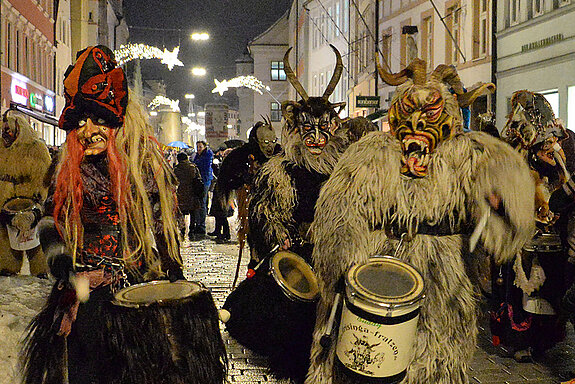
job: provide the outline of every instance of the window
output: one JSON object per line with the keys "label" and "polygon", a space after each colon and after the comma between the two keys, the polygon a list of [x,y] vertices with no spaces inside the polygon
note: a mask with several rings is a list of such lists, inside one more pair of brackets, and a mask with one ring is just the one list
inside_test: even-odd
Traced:
{"label": "window", "polygon": [[330,40],[331,40],[334,34],[334,30],[333,13],[332,6],[328,7],[328,16],[329,16],[327,21],[328,25],[327,30],[327,39]]}
{"label": "window", "polygon": [[535,16],[533,17],[542,15],[545,11],[545,0],[533,0],[533,15]]}
{"label": "window", "polygon": [[274,81],[281,81],[286,80],[286,76],[284,70],[284,65],[283,61],[272,61],[271,64],[271,80]]}
{"label": "window", "polygon": [[542,91],[540,92],[550,104],[556,117],[560,116],[559,115],[559,94],[557,89],[551,89],[553,90]]}
{"label": "window", "polygon": [[272,122],[277,122],[281,121],[281,106],[279,103],[275,102],[271,102],[270,114],[270,118]]}
{"label": "window", "polygon": [[6,30],[7,38],[7,45],[6,49],[7,53],[7,66],[8,68],[12,68],[12,32],[11,23],[7,23],[7,32]]}
{"label": "window", "polygon": [[18,29],[16,32],[16,43],[15,41],[16,47],[16,56],[15,54],[16,60],[16,64],[15,68],[16,72],[20,72],[21,71],[20,64],[21,66],[20,55],[20,50],[21,52],[20,45],[20,32]]}
{"label": "window", "polygon": [[520,7],[521,1],[519,0],[509,0],[509,25],[515,25],[519,23],[520,19]]}
{"label": "window", "polygon": [[391,64],[391,30],[388,30],[387,33],[385,31],[384,33],[381,40],[382,41],[381,46],[382,57],[381,64],[383,68],[390,72],[391,72],[390,66]]}
{"label": "window", "polygon": [[488,0],[474,0],[473,5],[473,59],[475,59],[487,56],[488,36],[488,24],[487,20],[488,16]]}
{"label": "window", "polygon": [[422,25],[423,33],[422,40],[424,43],[422,44],[423,52],[422,51],[423,59],[426,61],[428,70],[433,70],[433,49],[434,45],[433,26],[433,16],[429,16],[425,18],[424,17]]}
{"label": "window", "polygon": [[459,3],[458,3],[448,9],[446,19],[448,28],[451,32],[451,37],[446,31],[446,38],[447,42],[446,47],[446,58],[447,64],[455,64],[459,62],[460,54],[458,48],[460,43],[461,33],[461,22],[462,24],[461,16],[462,12]]}
{"label": "window", "polygon": [[344,33],[347,33],[348,32],[349,22],[349,3],[347,0],[343,0],[343,27],[342,29]]}
{"label": "window", "polygon": [[335,35],[336,37],[339,36],[341,27],[340,8],[340,2],[338,1],[335,6],[335,23],[336,21]]}

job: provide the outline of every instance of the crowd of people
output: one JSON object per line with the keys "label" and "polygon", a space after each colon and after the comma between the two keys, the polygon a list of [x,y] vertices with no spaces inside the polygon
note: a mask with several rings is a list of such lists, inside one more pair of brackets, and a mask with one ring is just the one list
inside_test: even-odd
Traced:
{"label": "crowd of people", "polygon": [[[466,90],[453,66],[440,65],[429,75],[426,63],[417,59],[396,75],[377,67],[382,81],[397,87],[388,114],[390,132],[381,132],[368,118],[340,118],[344,104],[329,101],[344,69],[339,51],[332,46],[337,64],[322,96],[309,96],[289,65],[289,49],[283,60],[285,75],[301,99],[282,103],[283,128],[280,142],[268,118],[255,124],[246,143],[212,149],[206,141],[196,141],[194,151],[163,149],[153,137],[144,109],[129,88],[124,73],[107,47],[97,46],[80,51],[64,80],[66,103],[58,124],[68,135],[62,149],[47,148],[34,134],[26,117],[13,109],[3,114],[0,148],[0,274],[18,274],[26,253],[32,274],[44,279],[50,274],[56,282],[43,310],[33,319],[23,352],[26,383],[215,383],[226,382],[227,357],[217,319],[224,321],[226,331],[242,345],[268,358],[270,370],[277,377],[307,384],[344,384],[385,378],[390,383],[464,384],[478,331],[477,303],[481,289],[487,298],[494,345],[503,345],[518,362],[534,360],[565,338],[566,323],[575,319],[575,135],[564,127],[542,95],[525,90],[514,92],[507,123],[499,132],[491,115],[482,115],[478,131],[469,130],[469,108],[477,97],[494,89],[490,82]],[[237,213],[240,260],[246,239],[251,253],[247,273],[218,312],[208,288],[185,280],[179,248],[183,242],[211,239],[224,244],[232,240],[229,218]],[[379,283],[400,270],[413,271],[413,311],[396,316],[389,313],[402,305],[399,292],[409,279]],[[402,341],[378,333],[388,325],[414,324]],[[370,267],[367,282],[349,272],[360,266]],[[388,307],[387,316],[371,310],[370,305]],[[214,216],[214,230],[207,233],[206,216]],[[349,320],[348,311],[363,320],[358,326]],[[159,299],[167,293],[169,304]]]}

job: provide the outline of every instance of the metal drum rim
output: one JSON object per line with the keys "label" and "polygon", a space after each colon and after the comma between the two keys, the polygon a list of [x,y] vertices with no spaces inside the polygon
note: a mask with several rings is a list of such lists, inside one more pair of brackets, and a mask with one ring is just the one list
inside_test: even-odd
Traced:
{"label": "metal drum rim", "polygon": [[[319,294],[319,283],[313,269],[302,257],[295,253],[287,250],[279,251],[270,258],[269,263],[269,269],[270,273],[280,288],[290,299],[303,302],[309,302],[309,303],[317,301]],[[281,276],[277,270],[276,272],[275,264],[276,256],[281,253],[283,253],[289,256],[294,258],[299,261],[310,269],[311,273],[312,282],[316,289],[316,295],[303,297],[299,295],[292,291]]]}
{"label": "metal drum rim", "polygon": [[[152,281],[135,284],[125,288],[115,293],[112,303],[117,306],[131,308],[137,308],[148,307],[152,305],[159,305],[161,306],[168,305],[174,302],[179,302],[187,300],[197,293],[206,290],[205,286],[200,282],[184,280],[179,280],[171,283],[169,280],[155,280]],[[120,297],[121,294],[136,289],[143,287],[157,286],[166,284],[193,285],[197,287],[197,289],[186,295],[178,298],[173,298],[142,302],[134,302]]]}
{"label": "metal drum rim", "polygon": [[[39,208],[38,204],[32,199],[31,198],[21,197],[15,197],[5,202],[1,210],[9,214],[15,214],[13,215],[19,214],[24,212],[28,212],[34,208]],[[30,202],[30,205],[24,209],[17,210],[11,209],[6,206],[13,202],[18,200],[26,200]]]}
{"label": "metal drum rim", "polygon": [[[395,257],[386,255],[368,258],[365,262],[353,265],[349,270],[346,276],[346,287],[350,297],[347,299],[354,300],[358,300],[367,305],[388,309],[409,307],[414,305],[425,297],[424,290],[425,287],[422,275],[415,267],[408,263]],[[384,263],[391,262],[401,267],[408,272],[415,282],[413,288],[406,294],[396,298],[385,297],[371,293],[367,291],[356,283],[357,280],[351,278],[357,276],[361,268],[373,263]]]}

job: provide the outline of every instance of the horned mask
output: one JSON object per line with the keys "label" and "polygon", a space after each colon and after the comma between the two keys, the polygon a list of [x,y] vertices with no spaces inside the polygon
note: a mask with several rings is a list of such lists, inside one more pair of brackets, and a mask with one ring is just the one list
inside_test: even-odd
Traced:
{"label": "horned mask", "polygon": [[457,133],[462,131],[462,117],[460,109],[470,106],[476,98],[487,91],[492,91],[496,88],[492,83],[482,84],[472,90],[465,92],[461,81],[454,66],[439,65],[428,77],[426,71],[426,62],[416,58],[409,66],[398,73],[394,74],[385,71],[377,60],[377,66],[380,77],[385,83],[398,87],[388,113],[388,117],[391,133],[401,142],[402,152],[402,174],[413,177],[425,177],[434,151],[441,142],[450,138]]}
{"label": "horned mask", "polygon": [[558,156],[564,163],[565,157],[560,142],[567,137],[567,133],[560,119],[556,118],[551,106],[542,94],[535,93],[525,90],[515,91],[511,99],[511,111],[503,131],[503,137],[507,142],[526,156],[530,166],[546,177],[557,173],[561,175],[563,171],[557,162]]}
{"label": "horned mask", "polygon": [[315,155],[321,154],[331,137],[338,128],[341,121],[338,115],[341,110],[346,106],[346,102],[334,103],[330,103],[328,99],[333,92],[339,81],[343,70],[343,65],[340,53],[333,45],[330,45],[336,56],[336,64],[333,75],[322,96],[320,97],[310,97],[305,90],[295,75],[289,64],[289,54],[292,48],[289,48],[284,57],[284,69],[287,78],[302,99],[298,102],[292,101],[287,101],[282,104],[282,114],[286,122],[287,128],[290,133],[297,131],[301,136],[302,141],[309,152]]}

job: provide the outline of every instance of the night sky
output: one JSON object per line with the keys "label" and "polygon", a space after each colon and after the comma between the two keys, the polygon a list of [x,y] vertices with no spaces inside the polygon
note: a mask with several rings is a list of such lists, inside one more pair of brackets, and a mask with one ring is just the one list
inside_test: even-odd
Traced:
{"label": "night sky", "polygon": [[[196,95],[195,103],[200,105],[217,100],[227,102],[231,105],[237,105],[237,98],[233,90],[226,92],[222,99],[210,92],[215,87],[213,79],[223,80],[235,77],[235,60],[241,56],[248,42],[270,27],[290,6],[292,0],[161,0],[124,0],[124,7],[127,24],[130,28],[130,42],[147,44],[170,50],[179,45],[180,51],[178,58],[184,63],[184,67],[176,67],[171,71],[157,60],[142,60],[143,79],[163,79],[167,86],[167,94],[169,98],[182,100],[180,104],[184,103],[184,94],[191,93]],[[190,39],[190,34],[195,31],[204,31],[210,33],[210,40],[202,42],[195,42]],[[190,69],[195,66],[201,66],[207,69],[207,75],[203,77],[193,77]]]}

